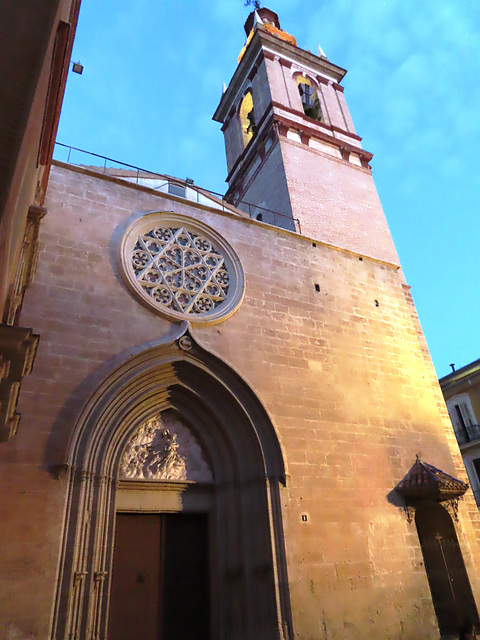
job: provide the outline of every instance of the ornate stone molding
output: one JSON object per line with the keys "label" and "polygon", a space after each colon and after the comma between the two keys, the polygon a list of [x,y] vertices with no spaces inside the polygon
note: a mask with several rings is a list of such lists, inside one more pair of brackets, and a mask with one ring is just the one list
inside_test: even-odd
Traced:
{"label": "ornate stone molding", "polygon": [[192,349],[193,345],[193,341],[191,337],[187,335],[184,335],[179,338],[178,343],[180,349],[184,351],[187,351]]}
{"label": "ornate stone molding", "polygon": [[11,438],[17,431],[20,418],[20,414],[16,412],[17,403],[22,379],[31,372],[40,336],[34,334],[31,329],[0,324],[0,441],[5,441]]}
{"label": "ornate stone molding", "polygon": [[[269,629],[268,638],[277,638],[280,629],[289,629],[285,636],[294,638],[290,623],[290,608],[282,520],[282,485],[285,480],[285,462],[274,426],[258,398],[238,373],[199,343],[185,320],[171,325],[167,333],[153,342],[130,348],[122,363],[103,371],[101,384],[96,383],[79,418],[65,458],[69,466],[65,530],[59,569],[60,575],[51,638],[83,638],[88,628],[92,638],[106,638],[108,634],[108,595],[110,589],[115,526],[115,510],[120,493],[129,493],[134,501],[138,492],[150,491],[147,501],[181,510],[187,504],[201,504],[211,511],[212,542],[211,549],[218,579],[219,637],[226,637],[228,630],[221,621],[238,618],[235,597],[246,603],[245,614]],[[177,455],[185,460],[187,480],[155,481],[137,478],[120,478],[118,493],[116,482],[127,446],[147,418],[157,417],[161,411],[162,428],[176,435]],[[246,580],[232,583],[227,574],[228,567],[237,567],[246,576],[270,562],[273,573],[266,572],[253,581],[253,598],[248,598]],[[234,534],[230,544],[221,547],[218,542],[229,531],[243,531],[241,538]],[[183,350],[178,342],[184,335],[193,342],[191,349]],[[167,438],[158,433],[161,447],[156,450],[163,454]],[[275,591],[276,598],[272,608],[263,606]],[[98,478],[114,476],[113,484],[99,482]],[[95,580],[94,572],[108,572],[103,580]],[[234,634],[241,638],[243,629],[240,621]],[[255,518],[254,526],[243,526],[253,514]],[[84,468],[95,470],[93,479],[83,472]],[[64,468],[62,464],[56,471],[62,475]],[[143,415],[133,424],[130,418]],[[74,571],[78,584],[74,589]]]}
{"label": "ornate stone molding", "polygon": [[[459,501],[463,499],[463,495],[446,501],[440,502],[439,503],[449,514],[453,520],[457,523],[459,522],[458,512],[459,506]],[[418,504],[410,504],[406,505],[402,508],[406,515],[408,523],[410,524],[414,522],[416,510]]]}
{"label": "ornate stone molding", "polygon": [[441,504],[454,520],[458,523],[458,503],[463,497],[468,488],[468,484],[421,460],[417,454],[415,463],[401,481],[395,486],[395,491],[400,494],[405,502],[403,508],[409,523],[413,522],[417,506],[424,500],[436,501]]}
{"label": "ornate stone molding", "polygon": [[442,505],[456,523],[460,522],[458,516],[459,502],[461,500],[463,500],[464,496],[459,496],[446,501],[441,503]]}
{"label": "ornate stone molding", "polygon": [[84,581],[88,574],[88,571],[77,571],[74,573],[73,580],[73,584],[74,588],[76,588],[81,585]]}
{"label": "ornate stone molding", "polygon": [[414,521],[415,515],[415,507],[411,505],[406,505],[402,508],[405,513],[407,518],[408,523],[410,524]]}
{"label": "ornate stone molding", "polygon": [[4,317],[4,322],[8,325],[13,325],[18,323],[24,296],[26,290],[33,281],[38,259],[38,239],[40,222],[47,212],[45,208],[33,205],[29,209],[25,230],[14,283],[9,294]]}
{"label": "ornate stone molding", "polygon": [[94,574],[94,581],[97,582],[103,582],[106,578],[108,575],[108,571],[95,571]]}
{"label": "ornate stone molding", "polygon": [[198,442],[188,427],[181,422],[172,412],[167,411],[144,422],[136,430],[128,442],[121,459],[119,476],[121,480],[179,481],[213,482],[213,477],[211,471]]}

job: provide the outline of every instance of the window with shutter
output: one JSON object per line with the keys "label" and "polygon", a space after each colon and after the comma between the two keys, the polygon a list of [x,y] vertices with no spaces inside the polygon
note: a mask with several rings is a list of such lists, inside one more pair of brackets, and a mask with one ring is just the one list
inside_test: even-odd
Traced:
{"label": "window with shutter", "polygon": [[468,394],[461,394],[450,398],[447,402],[447,407],[454,429],[459,444],[464,444],[480,438],[480,429],[477,423],[476,417],[472,407],[470,399]]}

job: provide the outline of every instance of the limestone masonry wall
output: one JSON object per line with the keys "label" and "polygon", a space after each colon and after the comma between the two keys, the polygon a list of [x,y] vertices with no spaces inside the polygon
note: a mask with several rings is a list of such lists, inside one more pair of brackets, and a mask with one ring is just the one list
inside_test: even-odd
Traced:
{"label": "limestone masonry wall", "polygon": [[[288,470],[287,486],[281,490],[293,622],[297,640],[372,639],[437,639],[438,631],[417,533],[395,502],[392,490],[414,462],[416,454],[452,475],[466,479],[449,421],[438,401],[438,388],[422,352],[416,325],[396,267],[252,221],[213,211],[64,166],[53,168],[46,205],[48,209],[40,234],[41,246],[37,279],[26,296],[22,322],[42,335],[34,371],[24,382],[19,405],[23,420],[18,435],[0,448],[3,500],[1,509],[2,535],[0,570],[2,574],[0,638],[15,628],[22,637],[48,638],[56,584],[67,484],[64,478],[55,479],[48,468],[65,460],[65,453],[75,421],[64,421],[65,406],[78,416],[87,399],[83,387],[95,385],[98,367],[131,347],[161,337],[171,324],[144,308],[131,295],[118,274],[114,231],[131,213],[169,210],[198,218],[221,233],[237,252],[246,273],[246,296],[239,310],[224,323],[192,329],[197,341],[231,365],[253,389],[271,417],[282,446]],[[302,148],[290,144],[287,161],[298,166],[297,181],[305,171],[322,171],[326,200],[322,203],[309,201],[310,174],[292,196],[296,207],[313,211],[319,224],[304,231],[322,236],[325,206],[333,207],[354,245],[357,237],[376,239],[376,224],[384,234],[383,222],[368,220],[373,195],[362,179],[348,186],[365,208],[365,229],[350,228],[339,194],[329,190],[331,174],[326,167],[301,161]],[[460,506],[460,522],[456,527],[475,594],[480,594],[472,552],[479,556],[469,512],[476,513],[471,495]],[[392,243],[381,257],[396,261]],[[328,161],[341,174],[343,165]],[[333,231],[324,239],[337,241]]]}
{"label": "limestone masonry wall", "polygon": [[303,233],[332,244],[395,264],[400,264],[378,196],[370,172],[341,160],[337,160],[305,145],[296,143],[291,140],[282,139],[281,143],[282,153],[294,217],[300,218]]}

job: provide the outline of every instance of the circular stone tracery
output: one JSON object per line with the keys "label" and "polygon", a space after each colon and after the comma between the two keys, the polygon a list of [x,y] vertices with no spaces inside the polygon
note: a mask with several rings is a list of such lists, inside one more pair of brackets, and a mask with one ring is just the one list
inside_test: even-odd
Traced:
{"label": "circular stone tracery", "polygon": [[141,295],[143,301],[160,313],[170,316],[186,318],[193,322],[218,321],[229,316],[239,304],[243,296],[244,286],[243,272],[238,259],[232,248],[212,229],[201,223],[179,215],[158,213],[148,215],[138,220],[129,228],[122,243],[122,269],[131,290]]}

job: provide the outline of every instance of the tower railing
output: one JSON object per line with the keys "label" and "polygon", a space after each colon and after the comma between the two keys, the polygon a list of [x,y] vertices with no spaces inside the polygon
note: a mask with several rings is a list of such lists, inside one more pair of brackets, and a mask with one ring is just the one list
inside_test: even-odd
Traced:
{"label": "tower railing", "polygon": [[[114,177],[124,178],[139,184],[142,180],[153,178],[164,180],[162,184],[153,188],[159,188],[170,183],[174,185],[183,184],[197,192],[197,202],[200,202],[201,193],[210,194],[216,198],[220,207],[224,211],[231,211],[230,207],[225,203],[223,194],[198,186],[189,181],[178,179],[145,169],[98,154],[55,141],[54,159],[65,163],[92,169]],[[249,214],[251,218],[282,228],[301,234],[300,220],[239,199],[233,206]],[[112,172],[116,170],[126,173],[116,175]],[[96,160],[92,165],[92,158]]]}

